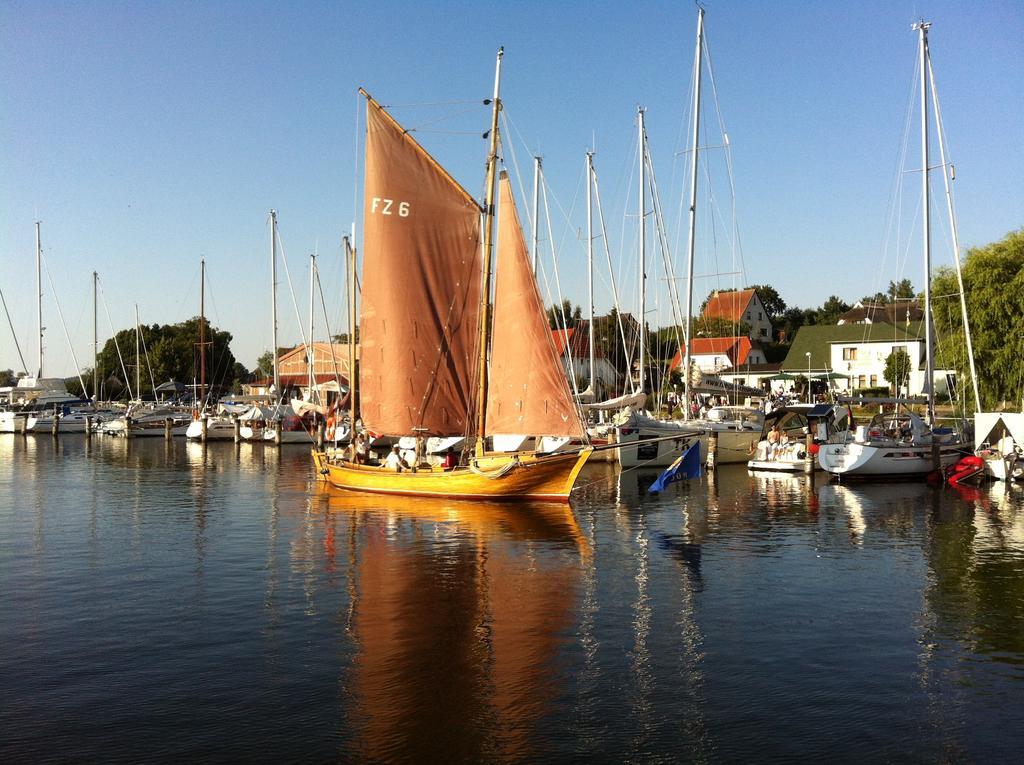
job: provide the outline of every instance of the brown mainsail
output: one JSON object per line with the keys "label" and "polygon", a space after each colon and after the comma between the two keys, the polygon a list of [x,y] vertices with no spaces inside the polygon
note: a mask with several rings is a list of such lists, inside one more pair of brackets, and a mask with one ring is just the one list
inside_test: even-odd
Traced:
{"label": "brown mainsail", "polygon": [[364,205],[364,268],[360,332],[362,418],[369,431],[393,435],[408,435],[416,432],[447,437],[467,433],[472,418],[481,282],[479,204],[368,94]]}
{"label": "brown mainsail", "polygon": [[527,251],[507,174],[503,170],[500,181],[498,237],[491,354],[486,423],[486,434],[517,434],[583,437],[583,427],[571,395],[565,372],[558,360],[550,328],[545,319],[544,306],[531,270]]}

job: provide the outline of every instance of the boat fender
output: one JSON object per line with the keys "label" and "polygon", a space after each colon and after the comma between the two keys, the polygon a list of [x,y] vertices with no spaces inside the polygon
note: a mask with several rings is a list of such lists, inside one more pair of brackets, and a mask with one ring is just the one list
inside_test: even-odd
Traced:
{"label": "boat fender", "polygon": [[327,418],[326,425],[325,436],[327,440],[334,441],[336,432],[336,421],[333,414]]}
{"label": "boat fender", "polygon": [[946,468],[946,472],[947,482],[951,485],[956,485],[973,477],[981,473],[984,468],[984,460],[980,457],[972,455],[964,457],[954,464]]}

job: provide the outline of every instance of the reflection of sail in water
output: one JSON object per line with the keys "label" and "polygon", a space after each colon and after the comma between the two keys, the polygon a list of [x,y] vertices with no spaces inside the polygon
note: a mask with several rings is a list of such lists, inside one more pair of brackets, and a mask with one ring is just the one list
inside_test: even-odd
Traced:
{"label": "reflection of sail in water", "polygon": [[362,760],[381,761],[412,751],[423,760],[530,760],[535,741],[534,728],[545,717],[559,687],[551,672],[563,635],[574,619],[582,559],[589,558],[589,548],[566,505],[535,504],[528,507],[344,494],[326,488],[321,496],[333,518],[345,513],[358,528],[352,575],[354,599],[350,629],[358,650],[344,684],[353,704],[354,752]]}

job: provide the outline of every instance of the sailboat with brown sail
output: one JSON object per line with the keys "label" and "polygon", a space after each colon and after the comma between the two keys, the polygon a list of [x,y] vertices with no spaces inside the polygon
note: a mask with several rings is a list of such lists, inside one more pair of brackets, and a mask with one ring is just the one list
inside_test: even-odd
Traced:
{"label": "sailboat with brown sail", "polygon": [[352,421],[356,422],[356,401],[366,430],[391,436],[462,437],[475,448],[453,469],[423,464],[397,471],[313,452],[319,475],[338,488],[381,493],[457,498],[566,500],[593,447],[587,446],[570,453],[486,453],[486,438],[498,433],[532,432],[585,438],[585,432],[547,328],[507,178],[503,172],[494,300],[490,300],[497,169],[501,55],[499,50],[493,99],[484,209],[364,90],[367,104],[362,299],[360,314],[360,369],[356,396],[351,394]]}

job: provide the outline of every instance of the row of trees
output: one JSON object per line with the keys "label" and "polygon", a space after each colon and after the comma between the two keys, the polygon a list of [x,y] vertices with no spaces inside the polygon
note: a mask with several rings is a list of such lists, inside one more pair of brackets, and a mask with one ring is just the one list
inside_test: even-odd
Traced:
{"label": "row of trees", "polygon": [[[969,250],[961,267],[981,398],[980,410],[992,410],[1004,405],[1020,407],[1024,393],[1024,229],[1018,229],[997,242]],[[956,274],[952,268],[939,269],[932,281],[933,309],[938,337],[937,364],[941,367],[955,369],[960,379],[968,380],[969,369]]]}
{"label": "row of trees", "polygon": [[[195,317],[176,325],[140,325],[140,356],[136,358],[136,328],[121,330],[105,343],[97,358],[103,398],[111,400],[128,395],[129,390],[138,397],[140,391],[135,390],[137,368],[143,395],[151,394],[153,386],[172,380],[190,385],[200,377],[199,317]],[[248,379],[249,372],[233,355],[230,349],[231,333],[213,327],[205,319],[207,385],[215,390],[237,392],[242,382]],[[83,370],[82,376],[90,389],[83,392],[77,377],[68,381],[68,389],[80,395],[91,395],[93,369]]]}

